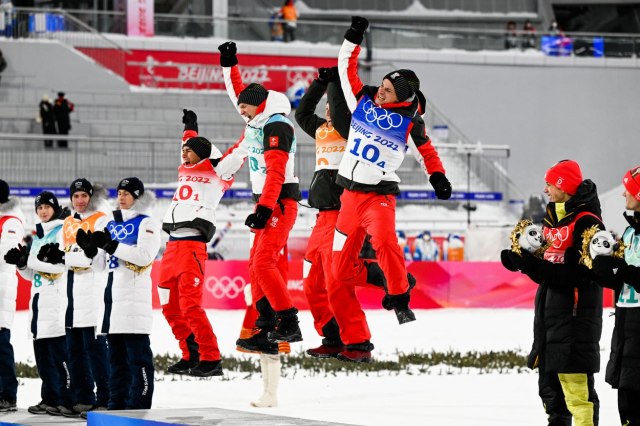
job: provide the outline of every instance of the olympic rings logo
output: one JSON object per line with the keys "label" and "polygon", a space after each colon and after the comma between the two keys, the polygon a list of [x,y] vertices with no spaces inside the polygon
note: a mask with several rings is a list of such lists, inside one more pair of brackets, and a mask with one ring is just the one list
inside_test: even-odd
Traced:
{"label": "olympic rings logo", "polygon": [[375,122],[380,129],[385,130],[389,130],[392,128],[398,128],[402,124],[403,118],[400,114],[390,112],[383,108],[376,107],[371,100],[367,100],[362,106],[362,109],[365,114],[365,118],[367,122],[371,123]]}
{"label": "olympic rings logo", "polygon": [[288,70],[286,74],[287,85],[290,86],[296,83],[301,80],[309,84],[315,79],[315,71],[297,71],[299,70],[292,71]]}
{"label": "olympic rings logo", "polygon": [[111,224],[108,229],[111,235],[117,240],[123,240],[130,235],[134,233],[135,229],[134,224],[121,225],[123,224]]}
{"label": "olympic rings logo", "polygon": [[87,222],[75,222],[65,221],[63,228],[63,233],[65,240],[74,240],[79,229],[82,229],[87,232],[90,230],[90,224]]}
{"label": "olympic rings logo", "polygon": [[330,133],[333,133],[333,129],[331,130],[330,131],[327,125],[321,125],[316,131],[316,138],[322,140],[326,138]]}
{"label": "olympic rings logo", "polygon": [[230,299],[234,299],[241,295],[246,284],[245,279],[239,275],[232,278],[227,276],[220,277],[210,276],[205,280],[205,287],[212,295],[215,299],[222,299],[226,298]]}

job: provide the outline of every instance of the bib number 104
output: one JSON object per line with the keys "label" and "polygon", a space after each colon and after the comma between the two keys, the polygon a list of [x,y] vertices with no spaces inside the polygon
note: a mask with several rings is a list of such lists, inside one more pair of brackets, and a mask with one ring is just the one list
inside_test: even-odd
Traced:
{"label": "bib number 104", "polygon": [[354,145],[349,152],[353,155],[361,158],[382,168],[386,167],[386,161],[378,161],[380,156],[380,150],[376,146],[369,144],[362,144],[362,138],[355,138],[353,141]]}

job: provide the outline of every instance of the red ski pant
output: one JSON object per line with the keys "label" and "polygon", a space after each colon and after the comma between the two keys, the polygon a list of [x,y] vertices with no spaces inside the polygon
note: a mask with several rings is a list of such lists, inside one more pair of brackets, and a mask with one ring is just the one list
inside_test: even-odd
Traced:
{"label": "red ski pant", "polygon": [[287,288],[287,281],[282,275],[278,268],[278,262],[281,254],[286,245],[289,234],[296,220],[298,207],[296,201],[292,199],[283,199],[277,204],[264,229],[256,230],[254,240],[250,251],[249,270],[252,287],[252,298],[254,304],[265,295],[275,311],[283,311],[294,307]]}
{"label": "red ski pant", "polygon": [[[158,285],[163,314],[171,327],[173,334],[179,343],[183,359],[189,359],[189,352],[186,340],[192,332],[198,345],[201,361],[213,361],[221,359],[216,336],[202,306],[202,299],[204,283],[204,269],[207,256],[205,243],[196,241],[169,241],[162,261],[160,281]],[[166,295],[167,291],[169,296],[167,301]]]}
{"label": "red ski pant", "polygon": [[[370,334],[364,313],[355,293],[355,287],[358,282],[366,281],[366,269],[358,266],[361,262],[358,257],[366,235],[369,234],[381,268],[386,276],[388,292],[391,296],[407,292],[408,284],[406,268],[402,251],[399,247],[395,230],[395,213],[396,201],[394,196],[345,190],[341,197],[341,208],[337,221],[333,244],[333,257],[332,261],[335,280],[328,285],[328,296],[341,332],[341,338],[345,344],[361,343],[370,339]],[[365,278],[361,277],[364,272]]]}

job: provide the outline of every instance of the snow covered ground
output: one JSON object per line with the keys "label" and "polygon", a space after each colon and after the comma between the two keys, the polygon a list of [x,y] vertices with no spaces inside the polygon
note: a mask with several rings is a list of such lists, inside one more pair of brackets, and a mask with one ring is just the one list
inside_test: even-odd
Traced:
{"label": "snow covered ground", "polygon": [[[376,425],[409,424],[488,426],[506,425],[537,426],[546,423],[546,417],[537,394],[537,374],[533,372],[501,374],[482,374],[474,370],[461,370],[443,366],[432,368],[428,374],[418,375],[379,373],[329,376],[325,377],[309,376],[299,372],[294,378],[282,378],[279,392],[279,408],[258,409],[250,406],[249,402],[261,394],[262,384],[258,374],[225,373],[224,378],[202,379],[159,374],[156,378],[154,408],[186,409],[200,407],[214,407],[352,424]],[[393,359],[398,351],[405,352],[455,349],[461,351],[517,350],[526,354],[531,343],[533,311],[528,309],[444,309],[416,311],[417,321],[399,327],[392,313],[380,310],[367,312],[375,346],[374,358]],[[239,331],[244,311],[225,311],[213,310],[208,312],[223,354],[239,356],[234,344]],[[18,312],[12,333],[16,360],[33,364],[33,350],[27,334],[28,313]],[[603,425],[618,424],[616,393],[604,381],[604,373],[596,374],[596,386],[601,402],[600,420]],[[151,340],[154,354],[177,354],[177,346],[161,313],[157,311]],[[24,408],[39,401],[40,380],[21,378],[17,406]],[[292,345],[294,352],[315,346],[321,341],[313,329],[309,311],[301,312],[301,325],[305,341]],[[608,358],[613,320],[606,309],[601,345],[603,370]]]}

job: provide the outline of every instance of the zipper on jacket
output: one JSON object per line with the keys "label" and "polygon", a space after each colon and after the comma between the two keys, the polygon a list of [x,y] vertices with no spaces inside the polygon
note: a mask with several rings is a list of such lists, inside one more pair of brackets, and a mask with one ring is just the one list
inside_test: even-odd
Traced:
{"label": "zipper on jacket", "polygon": [[574,289],[574,298],[573,311],[572,315],[575,317],[577,314],[578,301],[579,297],[578,289],[576,286]]}

